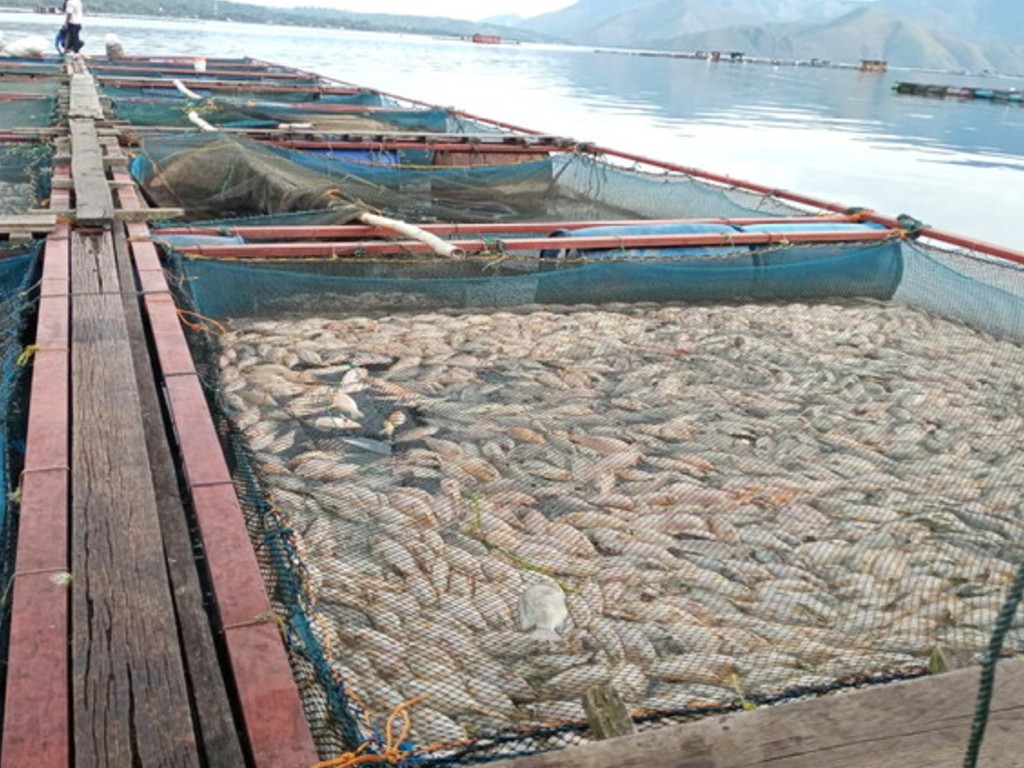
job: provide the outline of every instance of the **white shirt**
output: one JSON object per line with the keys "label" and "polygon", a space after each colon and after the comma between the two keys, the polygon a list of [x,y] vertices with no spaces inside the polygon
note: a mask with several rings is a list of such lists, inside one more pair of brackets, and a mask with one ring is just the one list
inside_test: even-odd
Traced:
{"label": "white shirt", "polygon": [[83,7],[82,0],[67,0],[65,10],[67,22],[71,24],[81,25],[83,16]]}

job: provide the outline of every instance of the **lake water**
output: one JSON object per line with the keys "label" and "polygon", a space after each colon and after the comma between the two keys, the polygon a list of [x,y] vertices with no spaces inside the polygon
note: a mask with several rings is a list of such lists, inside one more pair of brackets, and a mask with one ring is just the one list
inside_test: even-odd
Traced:
{"label": "lake water", "polygon": [[[310,70],[345,81],[554,134],[695,167],[886,214],[907,213],[937,227],[1024,250],[1024,230],[1017,215],[1024,209],[1024,106],[976,101],[939,100],[891,93],[895,80],[1024,88],[1024,80],[965,77],[910,71],[874,74],[845,70],[721,63],[597,52],[592,49],[528,44],[491,46],[417,36],[223,23],[89,17],[85,23],[86,54],[102,55],[104,34],[116,32],[130,55],[250,56]],[[22,33],[55,33],[60,19],[32,14],[0,13],[0,26],[9,41]]]}

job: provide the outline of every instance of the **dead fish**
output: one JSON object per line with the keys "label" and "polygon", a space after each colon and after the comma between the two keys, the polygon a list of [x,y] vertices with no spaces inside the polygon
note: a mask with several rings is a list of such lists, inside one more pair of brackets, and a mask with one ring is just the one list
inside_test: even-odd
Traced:
{"label": "dead fish", "polygon": [[553,581],[546,580],[528,585],[520,597],[518,607],[520,629],[524,631],[533,630],[533,636],[539,639],[555,642],[560,641],[569,615],[564,592],[560,586]]}
{"label": "dead fish", "polygon": [[331,403],[331,407],[335,410],[355,419],[361,419],[366,417],[360,410],[358,405],[354,399],[347,393],[339,389],[333,396]]}
{"label": "dead fish", "polygon": [[324,431],[349,430],[358,430],[362,428],[361,424],[345,417],[341,416],[323,416],[313,420],[311,424],[314,428]]}

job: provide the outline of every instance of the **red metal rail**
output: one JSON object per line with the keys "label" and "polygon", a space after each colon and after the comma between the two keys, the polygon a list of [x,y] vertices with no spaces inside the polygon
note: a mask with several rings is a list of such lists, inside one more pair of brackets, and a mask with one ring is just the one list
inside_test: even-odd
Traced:
{"label": "red metal rail", "polygon": [[347,140],[334,141],[277,139],[273,138],[258,139],[264,143],[299,150],[364,150],[429,149],[437,151],[462,152],[474,152],[492,154],[531,154],[544,155],[554,152],[575,152],[575,146],[562,143],[511,144],[485,141],[462,141],[458,142],[401,140],[373,141]]}
{"label": "red metal rail", "polygon": [[[291,93],[301,92],[313,95],[352,95],[360,93],[367,93],[366,89],[346,88],[305,87],[293,85],[282,85],[253,83],[249,81],[207,81],[194,77],[190,78],[176,78],[192,90],[232,90],[246,92]],[[101,87],[114,87],[164,89],[177,92],[177,88],[171,81],[158,79],[100,75],[98,79]]]}
{"label": "red metal rail", "polygon": [[[309,81],[314,77],[294,71],[279,71],[221,68],[209,68],[202,70],[198,70],[194,66],[186,66],[176,63],[166,67],[148,66],[134,66],[129,69],[132,73],[141,73],[173,76],[178,75],[186,75],[197,78],[207,77],[214,78],[218,76],[241,77],[248,77],[259,82],[264,78],[271,80],[293,81],[298,80]],[[124,72],[127,68],[120,65],[113,65],[103,62],[92,61],[90,65],[90,71],[103,77],[113,73]],[[194,58],[205,60],[202,56]],[[132,78],[139,75],[133,74]]]}
{"label": "red metal rail", "polygon": [[[525,222],[491,223],[453,223],[420,225],[421,229],[439,236],[466,234],[545,234],[558,230],[571,230],[595,227],[653,226],[698,223],[731,226],[744,226],[762,224],[820,224],[859,223],[857,216],[809,216],[805,217],[720,218],[698,219],[675,219]],[[197,225],[160,228],[153,236],[157,240],[163,235],[195,235],[212,236],[237,235],[249,240],[313,240],[329,238],[344,239],[393,236],[392,232],[375,227],[363,225],[250,226],[212,227]]]}
{"label": "red metal rail", "polygon": [[[724,247],[753,245],[816,244],[832,244],[885,241],[900,237],[901,233],[895,230],[875,230],[871,231],[851,231],[776,233],[751,232],[621,236],[517,238],[497,241],[484,239],[452,240],[448,242],[467,253],[526,251],[569,248],[599,250],[694,247]],[[361,241],[305,242],[228,245],[188,245],[177,248],[182,252],[219,259],[321,257],[331,257],[365,254],[431,253],[430,246],[418,241],[390,241],[367,240]]]}

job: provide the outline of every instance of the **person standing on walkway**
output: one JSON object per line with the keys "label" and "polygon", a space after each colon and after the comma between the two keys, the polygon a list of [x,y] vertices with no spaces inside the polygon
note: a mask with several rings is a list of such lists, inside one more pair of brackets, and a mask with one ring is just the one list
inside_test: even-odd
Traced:
{"label": "person standing on walkway", "polygon": [[83,0],[67,0],[65,7],[65,17],[67,29],[67,34],[64,46],[64,51],[77,55],[84,44],[80,37],[83,18]]}

